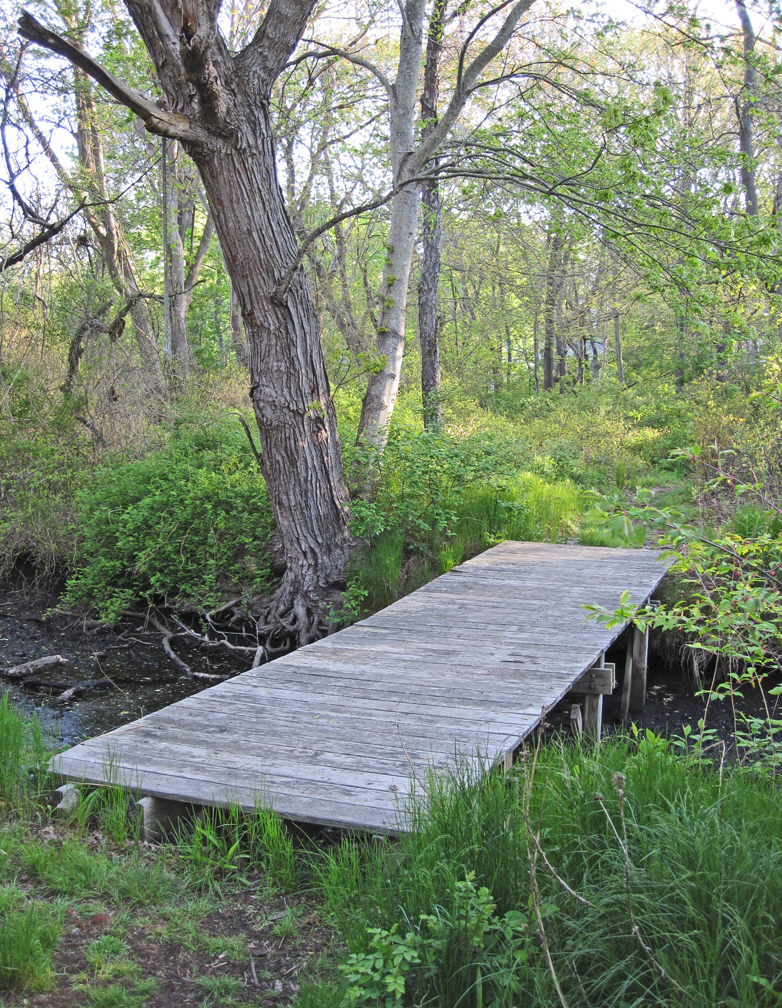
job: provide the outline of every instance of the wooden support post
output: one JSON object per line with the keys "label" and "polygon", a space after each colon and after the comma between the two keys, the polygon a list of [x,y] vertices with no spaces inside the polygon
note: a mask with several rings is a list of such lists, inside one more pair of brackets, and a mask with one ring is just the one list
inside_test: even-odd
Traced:
{"label": "wooden support post", "polygon": [[600,741],[602,732],[602,720],[603,694],[586,694],[584,698],[583,726],[584,734],[589,736],[595,741]]}
{"label": "wooden support post", "polygon": [[180,824],[192,811],[192,807],[183,802],[151,796],[145,796],[136,803],[141,810],[142,816],[141,838],[147,841],[158,840],[174,833]]}
{"label": "wooden support post", "polygon": [[622,692],[620,704],[620,719],[623,724],[627,725],[629,722],[629,710],[633,665],[633,656],[635,633],[635,628],[631,627],[629,630],[626,654],[624,676],[622,686]]}
{"label": "wooden support post", "polygon": [[583,722],[581,706],[580,704],[572,704],[570,710],[570,717],[571,729],[576,736],[581,736],[583,729]]}
{"label": "wooden support post", "polygon": [[648,627],[643,631],[634,625],[633,629],[631,646],[632,650],[628,695],[628,716],[634,714],[641,714],[644,710],[647,681],[647,670],[649,635]]}
{"label": "wooden support post", "polygon": [[[600,742],[602,731],[603,692],[597,693],[588,692],[584,694],[583,711],[583,728],[584,734],[590,737],[596,742]],[[595,668],[600,669],[605,668],[605,652],[602,652]]]}
{"label": "wooden support post", "polygon": [[54,795],[58,802],[52,809],[53,815],[68,818],[75,812],[79,802],[80,795],[78,787],[72,783],[66,783],[55,789]]}

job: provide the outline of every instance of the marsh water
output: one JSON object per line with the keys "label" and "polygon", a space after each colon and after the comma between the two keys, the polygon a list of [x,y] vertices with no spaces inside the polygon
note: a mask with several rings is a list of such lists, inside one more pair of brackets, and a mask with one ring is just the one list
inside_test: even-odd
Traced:
{"label": "marsh water", "polygon": [[[0,678],[0,692],[8,692],[13,701],[28,709],[36,708],[43,724],[67,745],[105,732],[202,690],[210,684],[201,679],[187,679],[166,657],[161,647],[159,634],[150,634],[141,619],[131,620],[116,628],[95,627],[76,617],[56,611],[56,595],[22,589],[17,582],[0,591],[0,668],[14,666],[44,656],[60,654],[69,662],[36,672],[41,678],[66,685],[93,679],[111,679],[111,686],[87,693],[80,698],[59,708],[50,705],[61,690],[28,690],[9,679]],[[241,665],[187,651],[180,646],[182,657],[196,665],[198,670],[226,674],[241,671]]]}

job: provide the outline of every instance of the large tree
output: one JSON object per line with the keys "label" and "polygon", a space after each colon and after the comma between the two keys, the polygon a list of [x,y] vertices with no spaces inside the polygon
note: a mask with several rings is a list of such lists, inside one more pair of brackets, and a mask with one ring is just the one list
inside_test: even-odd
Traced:
{"label": "large tree", "polygon": [[220,0],[126,0],[126,5],[154,63],[165,101],[157,104],[117,79],[77,45],[47,29],[27,12],[20,19],[20,33],[29,40],[69,59],[142,119],[147,130],[180,143],[199,169],[231,282],[239,300],[249,344],[250,391],[262,443],[262,468],[283,546],[286,568],[280,585],[259,623],[267,638],[284,635],[304,644],[318,636],[329,623],[331,609],[343,587],[351,540],[348,525],[348,501],[335,416],[321,350],[317,319],[302,269],[288,275],[297,258],[296,242],[277,177],[270,107],[271,89],[302,34],[315,0],[272,0],[257,32],[242,50],[232,55],[218,27]]}

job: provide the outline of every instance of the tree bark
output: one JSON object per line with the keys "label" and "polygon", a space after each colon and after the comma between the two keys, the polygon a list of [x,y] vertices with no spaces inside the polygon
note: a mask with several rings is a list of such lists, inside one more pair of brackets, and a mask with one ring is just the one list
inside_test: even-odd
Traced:
{"label": "tree bark", "polygon": [[758,212],[758,201],[754,163],[753,136],[753,104],[756,74],[754,55],[756,36],[745,5],[744,0],[735,0],[737,10],[742,29],[743,43],[744,75],[742,91],[736,102],[736,109],[739,127],[739,145],[741,157],[740,171],[742,184],[745,194],[745,206],[748,216],[756,216]]}
{"label": "tree bark", "polygon": [[181,142],[199,169],[226,265],[240,304],[249,343],[251,394],[262,445],[262,468],[287,564],[281,583],[261,617],[259,629],[271,646],[310,642],[332,625],[332,608],[344,590],[346,565],[353,541],[348,529],[348,500],[335,415],[324,365],[315,311],[302,269],[298,268],[284,296],[275,298],[275,290],[297,256],[296,242],[277,177],[270,113],[271,89],[305,27],[314,0],[272,0],[251,44],[232,57],[216,27],[220,4],[150,0],[127,0],[128,9],[154,62],[169,108],[161,109],[105,71],[87,56],[25,14],[19,24],[24,36],[77,62],[144,120],[147,129]]}
{"label": "tree bark", "polygon": [[554,388],[555,382],[555,355],[557,343],[557,308],[560,290],[560,280],[563,240],[559,231],[549,235],[549,254],[545,284],[544,311],[544,390],[550,390]]}
{"label": "tree bark", "polygon": [[179,144],[170,142],[163,137],[162,150],[163,248],[164,252],[165,302],[165,330],[164,353],[173,368],[177,379],[186,379],[192,362],[187,336],[187,312],[192,296],[188,297],[185,290],[186,257],[179,224],[181,209],[181,181],[178,162],[182,159]]}
{"label": "tree bark", "polygon": [[[479,83],[482,73],[507,45],[520,20],[535,0],[516,0],[514,4],[503,3],[492,9],[494,14],[504,13],[504,19],[493,37],[486,41],[472,61],[466,63],[467,47],[476,35],[477,29],[470,33],[460,55],[459,68],[451,100],[432,129],[415,146],[414,133],[416,93],[421,67],[426,0],[400,0],[403,18],[396,78],[392,84],[379,69],[362,59],[362,63],[380,80],[389,95],[392,180],[396,194],[392,202],[387,252],[380,292],[380,313],[377,329],[378,353],[386,359],[385,366],[371,376],[363,404],[357,440],[372,446],[379,455],[385,446],[388,426],[398,392],[404,347],[408,286],[414,249],[418,208],[418,187],[414,180],[429,168]],[[362,492],[370,492],[371,480],[362,479]]]}
{"label": "tree bark", "polygon": [[615,351],[617,366],[617,375],[619,383],[623,386],[625,381],[622,354],[619,317],[618,313],[614,313],[614,329]]}
{"label": "tree bark", "polygon": [[[421,381],[424,425],[427,429],[439,425],[442,421],[440,345],[441,320],[437,314],[442,242],[441,218],[442,214],[438,180],[433,178],[423,183],[421,189],[422,215],[422,246],[421,273],[418,286],[418,319],[421,356]],[[448,0],[435,0],[435,5],[430,18],[424,69],[424,83],[421,99],[422,138],[426,139],[437,125],[437,109],[439,96],[440,68],[445,17]]]}
{"label": "tree bark", "polygon": [[[377,350],[386,362],[384,367],[371,375],[363,402],[359,428],[359,439],[383,449],[387,436],[387,428],[398,392],[405,338],[408,289],[415,243],[419,196],[416,186],[408,185],[397,192],[391,204],[390,222],[380,294],[380,307],[377,329]],[[425,14],[425,0],[408,0],[404,5],[397,76],[390,94],[390,141],[393,183],[395,187],[404,186],[403,162],[414,150],[415,101],[420,72],[423,47],[423,22]]]}

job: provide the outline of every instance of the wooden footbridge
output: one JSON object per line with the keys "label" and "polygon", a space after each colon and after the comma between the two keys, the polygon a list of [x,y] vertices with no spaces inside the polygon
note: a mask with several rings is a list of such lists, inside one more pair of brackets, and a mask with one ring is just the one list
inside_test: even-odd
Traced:
{"label": "wooden footbridge", "polygon": [[[585,618],[585,602],[615,609],[625,589],[636,604],[648,600],[665,573],[665,566],[654,551],[506,542],[472,559],[366,620],[110,732],[76,746],[54,758],[54,768],[71,780],[100,783],[112,778],[154,798],[199,805],[237,804],[251,810],[260,799],[289,819],[392,834],[404,830],[404,803],[414,777],[424,779],[429,766],[448,765],[461,758],[505,763],[549,708],[574,689],[584,694],[585,729],[599,733],[603,694],[614,688],[613,668],[605,666],[605,652],[624,627],[608,630]],[[628,655],[623,705],[643,705],[646,669],[645,637],[636,630]]]}

